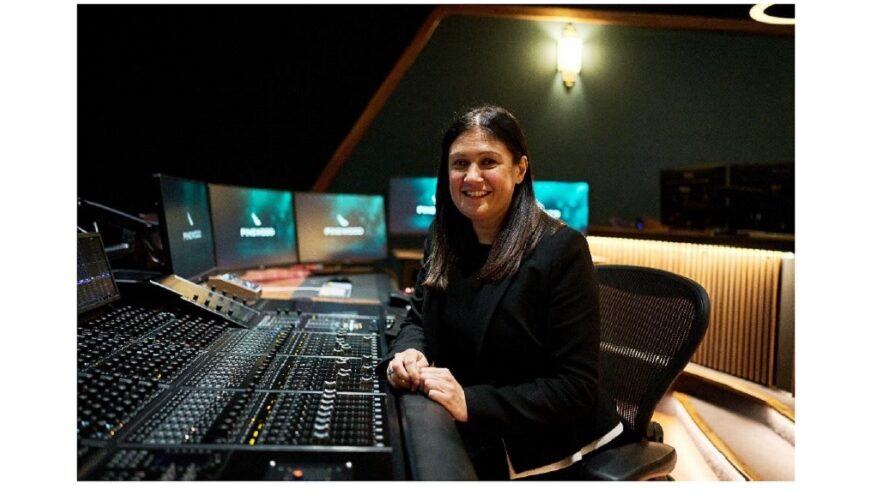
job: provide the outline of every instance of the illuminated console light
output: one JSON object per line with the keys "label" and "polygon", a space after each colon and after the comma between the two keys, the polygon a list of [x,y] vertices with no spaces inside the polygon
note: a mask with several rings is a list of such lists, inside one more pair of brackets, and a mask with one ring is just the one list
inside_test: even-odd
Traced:
{"label": "illuminated console light", "polygon": [[240,237],[273,237],[277,234],[275,228],[271,227],[241,227],[240,230]]}
{"label": "illuminated console light", "polygon": [[353,227],[324,227],[323,232],[324,236],[361,236],[365,235],[365,229],[362,227],[357,226]]}

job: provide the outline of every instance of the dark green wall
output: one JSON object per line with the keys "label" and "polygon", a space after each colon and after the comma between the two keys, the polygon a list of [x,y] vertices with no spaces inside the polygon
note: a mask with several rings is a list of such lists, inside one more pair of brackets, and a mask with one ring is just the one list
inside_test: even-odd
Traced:
{"label": "dark green wall", "polygon": [[794,162],[794,38],[722,33],[575,24],[580,34],[586,37],[583,70],[571,91],[565,89],[556,70],[555,45],[564,23],[461,16],[445,18],[329,188],[337,192],[386,193],[390,176],[435,175],[441,136],[453,112],[478,101],[504,105],[518,115],[529,138],[531,163],[537,179],[584,180],[591,184],[591,224],[607,224],[611,217],[659,216],[659,169],[714,163]]}

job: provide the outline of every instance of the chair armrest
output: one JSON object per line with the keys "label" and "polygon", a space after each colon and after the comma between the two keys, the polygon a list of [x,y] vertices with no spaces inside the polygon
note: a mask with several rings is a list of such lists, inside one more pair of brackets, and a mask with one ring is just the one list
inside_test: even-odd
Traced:
{"label": "chair armrest", "polygon": [[649,441],[655,442],[662,443],[664,435],[663,433],[663,429],[658,422],[653,421],[647,426],[646,439]]}
{"label": "chair armrest", "polygon": [[666,444],[646,441],[642,441],[604,450],[599,450],[583,457],[583,470],[592,478],[598,480],[647,480],[666,477],[672,472],[676,463],[676,452],[674,448]]}
{"label": "chair armrest", "polygon": [[442,406],[419,393],[407,393],[399,396],[406,456],[413,480],[474,480],[478,479],[458,431],[454,419]]}

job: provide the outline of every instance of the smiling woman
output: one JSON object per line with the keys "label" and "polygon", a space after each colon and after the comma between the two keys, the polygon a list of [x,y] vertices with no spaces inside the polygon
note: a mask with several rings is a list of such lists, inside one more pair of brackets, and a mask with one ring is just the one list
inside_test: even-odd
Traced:
{"label": "smiling woman", "polygon": [[595,272],[585,237],[549,215],[536,204],[526,140],[516,117],[498,106],[480,106],[456,116],[443,140],[441,162],[437,171],[436,214],[408,313],[388,354],[377,369],[397,391],[420,391],[446,409],[456,422],[479,479],[537,478],[570,480],[584,477],[580,458],[595,449],[623,444],[627,437],[614,406],[598,381],[599,313]]}
{"label": "smiling woman", "polygon": [[501,227],[512,200],[512,196],[516,186],[522,182],[528,166],[528,156],[520,156],[516,163],[512,154],[501,141],[479,128],[475,128],[460,135],[451,146],[448,167],[451,198],[458,210],[471,221],[480,244],[492,244]]}
{"label": "smiling woman", "polygon": [[526,138],[516,117],[506,109],[496,106],[480,106],[461,113],[453,121],[443,139],[439,167],[437,171],[436,216],[430,252],[432,260],[426,274],[425,285],[443,290],[448,282],[447,274],[449,266],[463,256],[470,245],[470,237],[475,244],[491,245],[488,257],[478,274],[479,282],[496,281],[511,275],[546,232],[556,230],[561,224],[546,217],[535,201]]}

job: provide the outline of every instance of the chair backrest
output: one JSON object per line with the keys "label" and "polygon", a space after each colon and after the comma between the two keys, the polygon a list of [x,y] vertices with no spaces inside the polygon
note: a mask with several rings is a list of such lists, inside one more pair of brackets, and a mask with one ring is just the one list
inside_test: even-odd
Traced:
{"label": "chair backrest", "polygon": [[644,437],[657,404],[690,359],[704,336],[709,320],[710,303],[705,289],[690,279],[665,271],[641,267],[614,265],[598,265],[596,269],[600,292],[601,332],[600,375],[602,384],[614,399],[617,409],[625,424],[638,435]]}

